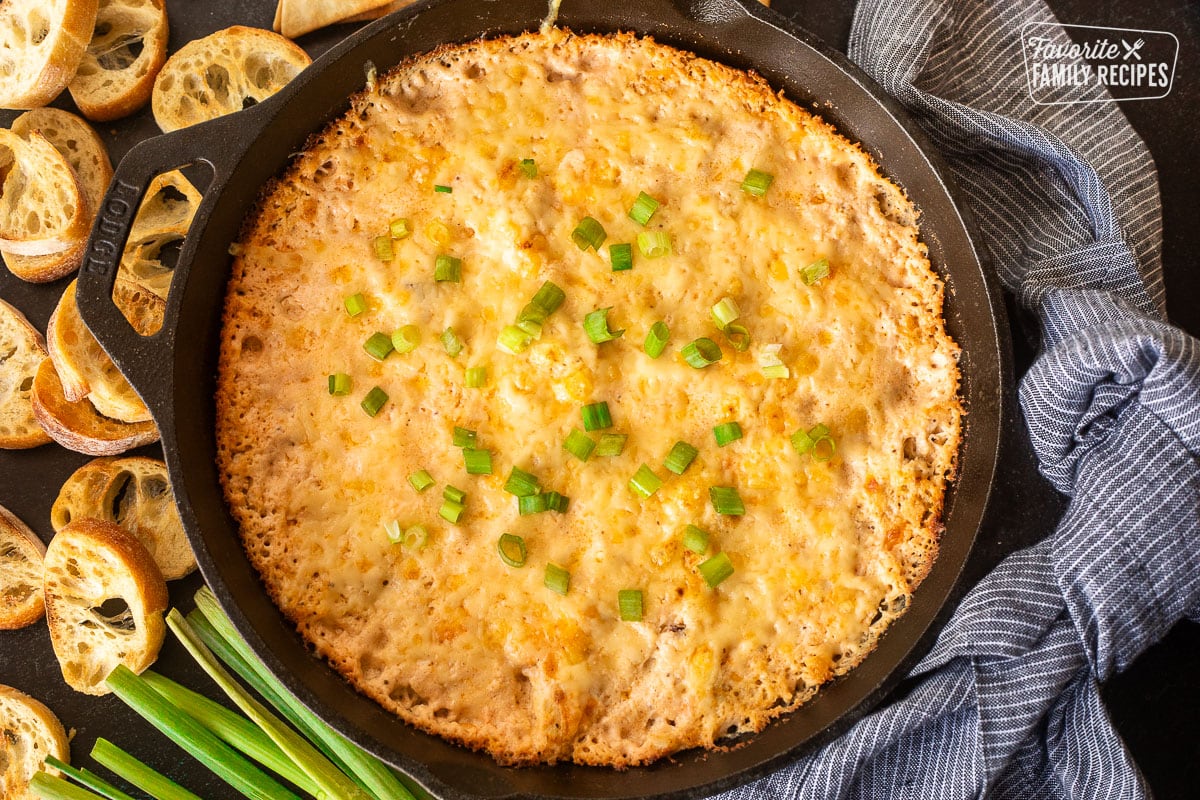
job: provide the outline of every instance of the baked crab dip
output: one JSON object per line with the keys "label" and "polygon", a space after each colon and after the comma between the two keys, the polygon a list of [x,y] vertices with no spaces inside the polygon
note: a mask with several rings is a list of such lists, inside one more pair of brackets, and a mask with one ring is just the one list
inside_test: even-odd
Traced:
{"label": "baked crab dip", "polygon": [[858,147],[756,77],[634,35],[580,35],[553,30],[442,48],[377,77],[267,186],[235,245],[224,314],[216,404],[219,467],[228,504],[266,589],[306,641],[357,689],[413,725],[513,764],[563,761],[619,767],[646,763],[685,748],[723,746],[805,703],[826,682],[858,664],[904,607],[936,556],[944,491],[953,474],[961,424],[956,346],[942,325],[943,284],[929,265],[912,204]]}

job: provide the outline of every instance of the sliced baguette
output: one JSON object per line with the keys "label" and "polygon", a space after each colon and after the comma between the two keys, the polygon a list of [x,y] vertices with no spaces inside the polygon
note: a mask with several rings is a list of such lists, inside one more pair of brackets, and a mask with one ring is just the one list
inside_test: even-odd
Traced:
{"label": "sliced baguette", "polygon": [[46,255],[60,253],[87,236],[91,220],[90,211],[81,184],[64,156],[38,132],[32,132],[25,138],[9,129],[0,129],[0,229],[0,246],[5,252],[20,255]]}
{"label": "sliced baguette", "polygon": [[37,367],[46,356],[45,342],[41,334],[19,310],[0,299],[0,449],[26,449],[48,443],[50,439],[40,427],[35,419],[32,400],[33,380]]}
{"label": "sliced baguette", "polygon": [[[48,323],[47,332],[47,349],[63,387],[64,396],[73,403],[88,397],[99,413],[122,422],[132,423],[149,421],[151,417],[148,409],[92,335],[81,318],[76,301],[76,282],[72,281],[66,288]],[[144,298],[152,297],[161,304],[160,299],[147,292],[142,294]]]}
{"label": "sliced baguette", "polygon": [[[114,300],[124,313],[123,302],[130,302],[134,299],[117,298],[117,292],[122,282],[139,286],[165,301],[168,296],[174,268],[165,263],[163,255],[168,249],[182,245],[186,234],[177,228],[163,228],[144,231],[135,237],[131,234],[118,269],[118,282],[114,286]],[[155,328],[148,333],[157,332]],[[126,312],[127,319],[131,313]]]}
{"label": "sliced baguette", "polygon": [[43,584],[43,561],[46,549],[40,538],[18,518],[4,507],[0,505],[0,630],[11,630],[25,627],[41,619],[44,614]]}
{"label": "sliced baguette", "polygon": [[277,92],[310,63],[309,55],[289,40],[270,31],[240,26],[233,26],[187,44],[169,58],[156,79],[152,96],[152,112],[160,128],[167,132],[238,111]]}
{"label": "sliced baguette", "polygon": [[[42,108],[26,112],[14,120],[11,130],[26,139],[33,131],[39,133],[62,154],[75,173],[87,205],[89,221],[93,220],[113,175],[113,168],[104,144],[96,132],[81,118],[69,112],[54,108]],[[38,256],[25,256],[4,252],[5,264],[18,277],[29,282],[45,282],[55,280],[71,273],[80,267],[87,239],[86,234],[60,253]]]}
{"label": "sliced baguette", "polygon": [[180,170],[173,170],[156,176],[149,186],[136,215],[131,230],[131,240],[151,231],[171,229],[185,235],[202,200],[202,195]]}
{"label": "sliced baguette", "polygon": [[33,411],[39,426],[57,443],[70,450],[92,456],[115,456],[135,448],[158,441],[159,433],[153,421],[125,423],[100,415],[87,399],[71,402],[65,397],[61,382],[49,357],[38,368],[33,385]]}
{"label": "sliced baguette", "polygon": [[163,0],[100,0],[94,32],[90,43],[68,88],[76,104],[84,115],[95,121],[110,121],[129,115],[149,102],[155,79],[166,60],[168,33],[168,18]]}
{"label": "sliced baguette", "polygon": [[160,571],[144,545],[137,538],[113,523],[90,519],[78,519],[62,528],[51,541],[45,557],[45,605],[51,641],[66,683],[79,692],[96,695],[109,693],[104,680],[119,663],[140,674],[156,660],[165,632],[163,614],[168,604],[167,587]]}
{"label": "sliced baguette", "polygon": [[57,775],[57,770],[42,766],[47,756],[52,756],[64,762],[70,762],[69,740],[61,722],[43,703],[10,686],[0,684],[0,798],[7,800],[34,800],[38,796],[29,791],[29,783],[35,773],[43,769]]}
{"label": "sliced baguette", "polygon": [[75,73],[91,37],[97,13],[97,0],[5,0],[0,6],[0,108],[27,109],[46,105],[64,89]]}
{"label": "sliced baguette", "polygon": [[190,574],[196,567],[196,562],[179,517],[165,464],[160,460],[142,457],[96,459],[77,470],[64,484],[51,509],[51,522],[56,531],[80,518],[93,518],[115,523],[134,535],[147,547],[166,580],[174,580]]}

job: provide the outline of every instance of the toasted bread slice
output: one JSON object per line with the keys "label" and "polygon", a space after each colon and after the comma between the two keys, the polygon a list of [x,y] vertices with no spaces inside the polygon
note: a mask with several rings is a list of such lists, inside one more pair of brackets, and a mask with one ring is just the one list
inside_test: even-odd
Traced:
{"label": "toasted bread slice", "polygon": [[41,334],[16,308],[0,299],[0,449],[26,449],[48,443],[49,438],[35,420],[32,402],[32,386],[37,367],[46,356],[45,343]]}
{"label": "toasted bread slice", "polygon": [[163,0],[100,0],[94,33],[75,75],[68,87],[73,98],[83,114],[94,121],[110,121],[126,116],[141,108],[149,101],[155,80],[166,59],[168,35],[168,18]]}
{"label": "toasted bread slice", "polygon": [[149,186],[132,224],[130,240],[134,239],[150,231],[171,229],[185,235],[202,200],[202,195],[180,170],[173,170],[156,176]]}
{"label": "toasted bread slice", "polygon": [[[38,132],[63,155],[75,173],[87,205],[89,220],[93,220],[113,175],[112,165],[103,142],[87,122],[72,113],[54,108],[42,108],[27,112],[14,120],[11,130],[26,139],[33,132]],[[87,240],[86,233],[71,246],[58,253],[40,256],[25,256],[9,253],[4,254],[5,264],[18,277],[29,282],[45,282],[58,279],[76,270],[81,263]]]}
{"label": "toasted bread slice", "polygon": [[167,588],[161,573],[145,546],[134,536],[113,523],[90,519],[77,519],[58,532],[48,546],[45,561],[45,603],[52,644],[66,682],[79,692],[96,695],[110,692],[103,682],[115,666],[122,663],[138,674],[154,662],[166,632],[163,614],[168,604]]}
{"label": "toasted bread slice", "polygon": [[57,770],[42,766],[47,756],[52,756],[64,762],[70,762],[69,743],[66,732],[57,717],[41,702],[10,686],[0,684],[0,750],[0,798],[7,800],[35,800],[36,796],[29,791],[29,783],[35,773],[43,769],[58,775]]}
{"label": "toasted bread slice", "polygon": [[0,7],[0,108],[27,109],[46,105],[64,89],[75,73],[92,34],[98,7],[97,0],[6,0]]}
{"label": "toasted bread slice", "polygon": [[[118,421],[131,423],[149,421],[151,417],[148,408],[124,378],[83,322],[76,301],[76,282],[72,281],[66,288],[48,323],[47,334],[47,349],[63,387],[64,397],[73,402],[88,398],[99,413]],[[163,302],[146,291],[141,297]]]}
{"label": "toasted bread slice", "polygon": [[93,456],[115,456],[135,448],[158,441],[159,433],[153,421],[125,423],[100,415],[87,399],[74,402],[67,400],[63,392],[62,385],[50,359],[46,358],[38,369],[33,384],[33,410],[38,424],[57,443],[70,450]]}
{"label": "toasted bread slice", "polygon": [[12,630],[27,626],[42,618],[44,611],[43,589],[43,561],[46,548],[38,536],[18,518],[4,507],[0,505],[0,630]]}
{"label": "toasted bread slice", "polygon": [[[175,227],[143,231],[136,237],[132,235],[127,243],[118,271],[118,280],[114,287],[114,300],[129,319],[134,309],[127,311],[123,303],[134,302],[133,298],[118,297],[118,291],[129,291],[129,286],[122,287],[122,283],[136,285],[152,293],[161,300],[166,300],[174,273],[173,266],[168,265],[165,256],[168,251],[181,247],[186,234]],[[157,332],[156,327],[147,333]]]}
{"label": "toasted bread slice", "polygon": [[161,329],[164,319],[166,290],[169,286],[170,272],[165,274],[166,282],[161,297],[153,288],[162,284],[162,276],[158,276],[157,280],[143,281],[135,281],[120,277],[114,282],[113,297],[114,303],[138,333],[144,336],[152,335]]}
{"label": "toasted bread slice", "polygon": [[274,23],[274,30],[289,38],[295,38],[326,26],[344,21],[351,21],[356,16],[390,6],[390,0],[279,0]]}
{"label": "toasted bread slice", "polygon": [[142,457],[96,459],[77,470],[64,484],[51,510],[51,523],[58,531],[75,519],[92,518],[115,523],[139,538],[151,554],[166,580],[182,578],[196,569],[196,562],[179,517],[165,464],[160,460]]}
{"label": "toasted bread slice", "polygon": [[0,129],[0,210],[0,245],[5,252],[21,255],[47,255],[62,252],[87,236],[91,220],[89,208],[80,183],[65,157],[39,133],[31,132],[26,138],[8,129]]}
{"label": "toasted bread slice", "polygon": [[152,96],[153,115],[160,128],[167,132],[241,110],[274,94],[311,63],[307,53],[289,40],[270,31],[240,26],[233,26],[187,44],[169,58],[156,79]]}
{"label": "toasted bread slice", "polygon": [[[120,294],[122,279],[139,285],[162,299],[167,299],[174,270],[174,262],[171,251],[181,247],[202,197],[191,182],[180,172],[176,170],[157,176],[151,184],[137,214],[118,269],[118,280],[114,288],[114,300],[132,321],[135,309],[127,309]],[[149,333],[155,332],[158,326],[153,326]]]}

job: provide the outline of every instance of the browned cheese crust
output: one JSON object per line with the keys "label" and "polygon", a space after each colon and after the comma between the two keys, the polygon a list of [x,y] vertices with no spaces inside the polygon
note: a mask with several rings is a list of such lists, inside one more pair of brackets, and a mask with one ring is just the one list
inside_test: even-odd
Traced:
{"label": "browned cheese crust", "polygon": [[[860,149],[756,77],[635,36],[577,36],[558,30],[444,48],[381,76],[268,187],[236,246],[224,317],[217,397],[218,458],[227,500],[268,592],[308,642],[359,690],[413,725],[512,763],[568,761],[617,767],[646,763],[686,748],[720,746],[804,704],[822,684],[857,665],[904,606],[936,556],[944,491],[953,474],[960,431],[957,350],[941,320],[943,287],[919,242],[914,207]],[[607,401],[624,452],[581,461],[562,448],[585,404]],[[547,279],[567,296],[525,352],[504,353],[496,339]],[[571,499],[567,512],[521,515],[503,483],[515,465]],[[649,230],[669,235],[670,254],[650,259],[635,244],[633,270],[611,271],[609,248]],[[422,331],[418,348],[377,362],[363,351],[366,338],[409,324]],[[493,475],[468,475],[450,434],[456,425],[474,430],[493,459]],[[752,344],[739,352],[714,324],[710,309],[726,296],[736,301]],[[820,424],[827,425],[837,449],[827,461],[796,453],[789,437]],[[679,351],[698,336],[719,342],[723,358],[705,369],[689,367]],[[585,314],[611,305],[610,327],[624,336],[597,346],[583,331]],[[585,215],[601,221],[608,238],[599,251],[578,249],[570,234]],[[718,515],[708,497],[711,486],[737,486],[746,514]],[[502,533],[521,535],[529,553],[524,567],[509,567],[496,554]],[[729,555],[735,573],[713,589],[697,565],[720,552]],[[372,243],[397,219],[409,219],[412,235],[392,240],[393,259],[379,259]],[[700,454],[681,477],[662,466],[676,440],[694,445]],[[649,328],[661,319],[672,331],[666,353],[653,360],[641,348]],[[448,484],[467,492],[466,509],[456,525],[438,515]],[[616,592],[633,588],[643,592],[643,620],[621,621]],[[640,498],[627,484],[642,463],[664,481],[652,497]],[[662,203],[644,228],[626,214],[641,190]],[[427,547],[391,543],[386,525],[427,529]],[[462,258],[461,282],[434,281],[437,254]],[[681,544],[688,523],[710,532],[709,548],[699,555]],[[764,197],[739,187],[750,168],[775,176]],[[571,573],[565,597],[542,585],[549,563]],[[738,420],[745,437],[718,448],[712,427]],[[359,403],[374,385],[390,397],[375,417]],[[330,396],[326,381],[333,372],[351,376],[349,396]],[[808,286],[801,271],[828,258],[830,275]],[[439,340],[449,326],[466,346],[452,358]],[[465,369],[487,367],[485,387],[464,388]],[[417,493],[406,477],[428,469],[437,485]],[[772,343],[789,376],[764,375]],[[367,311],[350,317],[342,303],[360,292]],[[522,159],[534,159],[535,178],[519,169]]]}

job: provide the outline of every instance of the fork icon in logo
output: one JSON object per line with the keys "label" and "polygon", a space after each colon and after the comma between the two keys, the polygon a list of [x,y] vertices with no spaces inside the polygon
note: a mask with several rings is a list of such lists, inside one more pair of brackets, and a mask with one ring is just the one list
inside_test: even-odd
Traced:
{"label": "fork icon in logo", "polygon": [[1141,62],[1142,58],[1139,52],[1146,42],[1140,38],[1131,45],[1122,38],[1121,43],[1125,49],[1122,59],[1127,61],[1131,56]]}

